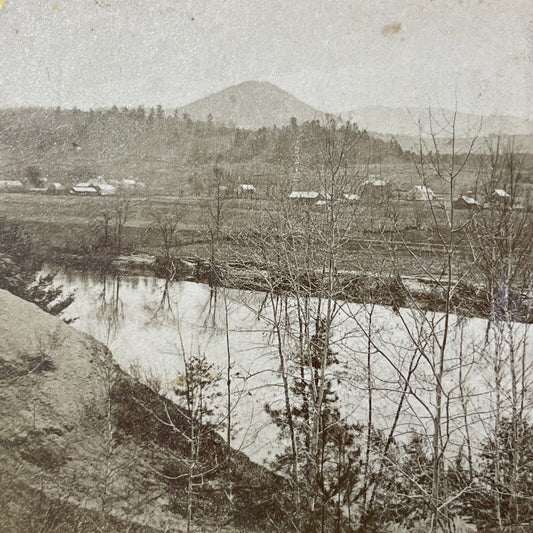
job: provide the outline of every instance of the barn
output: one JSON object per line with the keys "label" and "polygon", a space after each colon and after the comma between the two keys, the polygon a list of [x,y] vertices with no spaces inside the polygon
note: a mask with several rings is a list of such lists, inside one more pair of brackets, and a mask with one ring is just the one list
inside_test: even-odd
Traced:
{"label": "barn", "polygon": [[243,197],[242,198],[246,197],[250,198],[254,196],[256,189],[254,185],[250,184],[240,184],[238,190],[239,197]]}
{"label": "barn", "polygon": [[96,187],[91,185],[87,183],[80,183],[70,188],[70,194],[81,196],[99,196],[99,191]]}
{"label": "barn", "polygon": [[493,200],[497,203],[506,205],[510,203],[511,198],[509,194],[505,190],[501,189],[495,189],[492,195]]}
{"label": "barn", "polygon": [[360,200],[360,196],[357,194],[349,193],[345,193],[342,195],[342,199],[347,202],[356,202]]}
{"label": "barn", "polygon": [[60,194],[64,192],[64,188],[62,184],[57,182],[53,182],[55,183],[50,183],[47,187],[47,193],[50,194]]}
{"label": "barn", "polygon": [[288,197],[291,201],[296,203],[313,204],[320,200],[321,196],[319,192],[315,191],[292,191]]}

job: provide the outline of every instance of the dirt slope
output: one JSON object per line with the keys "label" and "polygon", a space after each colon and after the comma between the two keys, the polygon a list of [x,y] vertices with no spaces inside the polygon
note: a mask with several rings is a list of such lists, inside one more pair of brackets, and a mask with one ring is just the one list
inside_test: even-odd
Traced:
{"label": "dirt slope", "polygon": [[[112,362],[110,353],[104,346],[30,304],[0,289],[0,531],[80,532],[105,531],[185,531],[184,506],[186,495],[183,484],[164,478],[164,472],[178,478],[183,473],[184,443],[181,437],[153,416],[169,411],[179,424],[179,418],[167,401],[122,373]],[[280,488],[280,483],[270,472],[252,463],[242,454],[234,452],[231,467],[216,469],[203,486],[198,486],[195,507],[197,518],[194,531],[250,531],[269,518],[265,513],[275,512],[275,487]],[[214,433],[208,442],[205,462],[224,453],[224,442]],[[231,478],[233,483],[231,505],[226,489]]]}

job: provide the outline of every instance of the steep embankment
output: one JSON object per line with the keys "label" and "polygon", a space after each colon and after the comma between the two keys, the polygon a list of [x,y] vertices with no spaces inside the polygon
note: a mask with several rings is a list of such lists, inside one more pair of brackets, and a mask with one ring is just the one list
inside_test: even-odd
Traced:
{"label": "steep embankment", "polygon": [[[0,290],[0,399],[0,531],[84,531],[185,531],[186,491],[182,476],[185,472],[187,445],[178,431],[162,422],[168,415],[179,429],[184,420],[172,404],[122,373],[113,363],[109,351],[93,339],[5,291]],[[233,452],[231,461],[227,460],[225,445],[217,434],[210,434],[204,445],[206,451],[200,459],[204,469],[213,471],[197,482],[194,509],[197,520],[195,531],[210,531],[217,523],[217,530],[231,532],[244,531],[267,520],[268,513],[275,513],[280,489],[279,479],[238,452]],[[233,484],[231,499],[226,491],[231,478]]]}

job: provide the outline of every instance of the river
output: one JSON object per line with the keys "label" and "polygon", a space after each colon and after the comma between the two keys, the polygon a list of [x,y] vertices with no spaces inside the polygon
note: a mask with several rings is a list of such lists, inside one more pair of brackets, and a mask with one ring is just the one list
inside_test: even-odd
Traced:
{"label": "river", "polygon": [[[272,306],[263,293],[223,289],[215,292],[206,285],[192,282],[168,282],[152,277],[125,275],[107,275],[65,270],[58,273],[56,281],[76,295],[75,302],[65,311],[64,318],[75,318],[73,325],[109,346],[118,364],[125,370],[143,378],[151,377],[160,382],[162,392],[172,395],[169,384],[183,369],[183,354],[205,354],[220,372],[220,379],[212,394],[213,418],[223,418],[226,409],[225,380],[228,340],[231,357],[233,445],[257,461],[269,463],[282,447],[277,430],[264,406],[283,408],[283,393],[276,335],[272,321]],[[398,433],[403,433],[415,427],[419,430],[429,423],[432,400],[432,363],[438,352],[434,336],[428,335],[427,324],[422,328],[407,310],[396,312],[386,307],[339,303],[333,329],[332,341],[337,361],[328,371],[336,387],[342,414],[349,420],[365,422],[368,411],[368,383],[373,387],[374,425],[384,430],[390,428],[400,401],[400,392],[410,366],[417,361],[411,382],[409,400],[402,407]],[[463,376],[469,392],[468,415],[472,425],[482,428],[490,416],[491,386],[493,379],[484,341],[486,320],[473,318],[460,320],[454,317],[445,372],[445,388],[449,398],[453,416],[460,419],[458,360],[463,362]],[[295,351],[296,337],[291,300],[286,300],[282,338],[284,353],[290,356]],[[450,448],[461,446],[464,440],[463,425],[458,423],[451,426]],[[420,342],[413,342],[412,334],[416,331]],[[368,361],[372,371],[368,373]]]}

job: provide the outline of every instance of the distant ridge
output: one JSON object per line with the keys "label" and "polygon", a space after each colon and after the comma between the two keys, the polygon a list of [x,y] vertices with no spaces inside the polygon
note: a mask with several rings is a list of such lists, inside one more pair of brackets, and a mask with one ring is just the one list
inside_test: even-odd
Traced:
{"label": "distant ridge", "polygon": [[176,109],[179,114],[187,114],[194,120],[206,120],[210,113],[214,122],[237,126],[243,128],[256,129],[275,125],[279,126],[290,123],[291,117],[295,117],[299,123],[311,120],[324,118],[324,113],[302,102],[289,93],[268,82],[247,81],[222,90]]}
{"label": "distant ridge", "polygon": [[[428,109],[411,107],[395,108],[380,106],[370,106],[340,113],[344,119],[354,121],[362,128],[376,133],[418,137],[419,133],[419,120],[423,135],[430,135],[430,129]],[[502,115],[493,115],[483,116],[474,114],[458,112],[456,117],[458,136],[467,137],[477,134],[480,126],[479,136],[504,135],[512,136],[521,135],[533,135],[533,121],[512,116]],[[443,127],[447,118],[451,118],[453,111],[440,108],[432,108],[433,130],[438,137],[445,137],[449,135],[449,131],[440,131],[439,125]]]}

